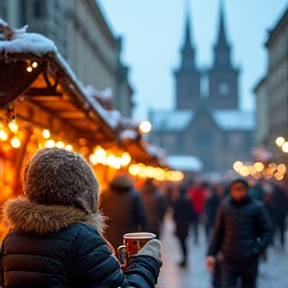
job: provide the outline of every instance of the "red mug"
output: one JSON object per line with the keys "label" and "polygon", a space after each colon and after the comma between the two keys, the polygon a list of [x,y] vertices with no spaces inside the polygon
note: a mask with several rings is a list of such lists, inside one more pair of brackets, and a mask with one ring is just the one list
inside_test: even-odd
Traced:
{"label": "red mug", "polygon": [[151,240],[156,238],[156,235],[152,233],[148,232],[136,232],[134,233],[128,233],[123,236],[123,241],[124,245],[119,246],[118,249],[117,249],[121,265],[121,268],[125,270],[127,267],[128,262],[130,257],[138,253],[140,249],[142,249],[147,242]]}

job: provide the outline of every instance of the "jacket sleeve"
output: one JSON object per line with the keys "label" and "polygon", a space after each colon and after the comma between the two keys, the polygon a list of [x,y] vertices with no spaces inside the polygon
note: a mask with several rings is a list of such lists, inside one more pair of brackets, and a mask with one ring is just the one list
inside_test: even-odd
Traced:
{"label": "jacket sleeve", "polygon": [[253,254],[258,254],[264,251],[265,249],[269,244],[272,238],[273,234],[273,230],[272,221],[270,216],[265,206],[261,203],[259,204],[260,206],[258,212],[256,215],[256,223],[255,223],[258,239],[256,246],[253,250]]}
{"label": "jacket sleeve", "polygon": [[155,287],[156,282],[159,271],[159,263],[154,258],[147,256],[136,256],[130,259],[126,274],[123,273],[121,269],[118,261],[102,237],[99,236],[96,231],[88,233],[84,230],[79,232],[77,238],[74,251],[72,251],[74,264],[74,277],[76,282],[82,287],[104,287],[102,288],[127,287],[151,288]]}
{"label": "jacket sleeve", "polygon": [[220,205],[218,209],[216,218],[211,239],[209,244],[208,249],[207,255],[210,256],[216,256],[216,255],[220,248],[223,240],[224,234],[224,222],[223,211],[223,207],[220,203]]}

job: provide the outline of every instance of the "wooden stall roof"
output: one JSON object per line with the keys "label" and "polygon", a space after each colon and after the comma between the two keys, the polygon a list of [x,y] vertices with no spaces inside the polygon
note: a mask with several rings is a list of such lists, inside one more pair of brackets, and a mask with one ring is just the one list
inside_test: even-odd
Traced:
{"label": "wooden stall roof", "polygon": [[[0,108],[4,109],[12,105],[17,117],[40,126],[47,127],[53,132],[58,133],[63,130],[71,139],[75,135],[80,138],[84,138],[94,143],[110,142],[117,139],[117,133],[115,133],[117,127],[117,123],[109,118],[109,114],[94,98],[89,96],[82,85],[68,65],[58,52],[53,42],[39,34],[29,33],[21,33],[19,36],[16,31],[13,37],[9,39],[4,38],[0,36]],[[1,31],[1,20],[0,22],[0,33]],[[5,35],[2,28],[2,35]]]}
{"label": "wooden stall roof", "polygon": [[[59,53],[54,43],[42,35],[34,33],[27,33],[25,28],[13,30],[0,18],[0,109],[13,109],[16,117],[21,119],[29,125],[34,124],[47,129],[55,133],[64,133],[71,139],[83,138],[89,141],[89,145],[100,145],[106,149],[122,149],[127,151],[136,162],[140,162],[150,166],[167,167],[163,154],[164,149],[151,149],[152,145],[145,142],[137,130],[137,123],[129,118],[122,117],[117,110],[109,111],[103,108],[93,93],[83,86],[69,66]],[[133,134],[133,137],[127,136],[127,132]]]}

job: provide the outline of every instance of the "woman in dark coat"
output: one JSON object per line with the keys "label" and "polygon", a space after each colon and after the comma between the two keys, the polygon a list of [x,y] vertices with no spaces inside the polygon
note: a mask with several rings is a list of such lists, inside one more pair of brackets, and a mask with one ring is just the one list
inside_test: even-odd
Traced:
{"label": "woman in dark coat", "polygon": [[38,151],[27,164],[24,174],[24,192],[26,197],[19,197],[5,203],[4,213],[11,227],[10,231],[2,243],[0,267],[0,287],[119,287],[154,287],[158,276],[160,264],[160,242],[152,239],[136,256],[132,256],[125,274],[121,271],[118,261],[109,248],[101,234],[103,220],[98,211],[98,194],[99,188],[93,172],[89,165],[79,154],[56,148],[50,149],[46,148]]}
{"label": "woman in dark coat", "polygon": [[184,187],[180,187],[179,192],[179,196],[177,200],[175,200],[174,205],[174,213],[173,217],[176,225],[176,235],[180,242],[182,252],[183,256],[183,260],[179,263],[180,266],[185,267],[186,267],[187,263],[187,257],[188,255],[186,239],[188,236],[189,226],[193,218],[193,212],[191,199],[187,197],[187,189]]}

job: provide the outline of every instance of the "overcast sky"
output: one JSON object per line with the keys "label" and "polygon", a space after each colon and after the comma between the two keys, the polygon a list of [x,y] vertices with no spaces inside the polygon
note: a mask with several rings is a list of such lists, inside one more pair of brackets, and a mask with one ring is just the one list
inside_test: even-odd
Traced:
{"label": "overcast sky", "polygon": [[[142,120],[148,117],[148,109],[159,110],[170,110],[174,108],[175,100],[175,80],[172,72],[180,66],[180,51],[184,38],[185,16],[188,9],[190,13],[191,26],[193,43],[196,49],[196,62],[199,68],[211,66],[213,59],[213,46],[217,40],[220,0],[97,0],[113,34],[123,38],[123,44],[121,58],[123,63],[130,68],[129,79],[135,91],[133,98],[136,106],[132,117],[138,120]],[[287,0],[222,0],[224,9],[226,35],[231,47],[231,57],[234,67],[240,68],[239,87],[240,107],[245,110],[255,110],[254,96],[252,90],[265,73],[267,66],[267,52],[264,45],[268,35],[268,30],[273,28],[288,7]]]}

